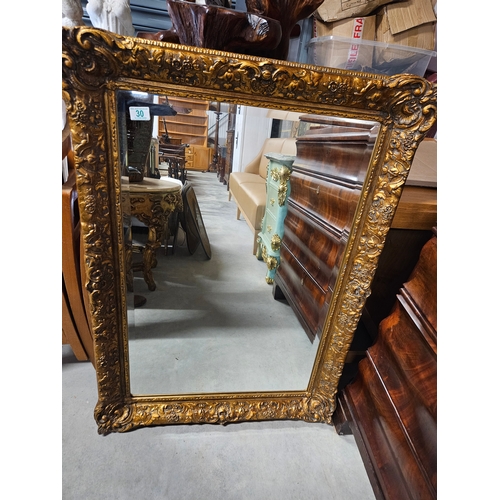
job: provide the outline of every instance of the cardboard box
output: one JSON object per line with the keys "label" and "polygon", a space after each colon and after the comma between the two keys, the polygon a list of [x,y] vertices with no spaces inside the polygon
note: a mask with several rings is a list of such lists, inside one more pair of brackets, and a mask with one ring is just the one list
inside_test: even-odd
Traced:
{"label": "cardboard box", "polygon": [[386,12],[387,5],[376,15],[376,40],[382,42],[397,45],[402,45],[434,51],[436,44],[436,40],[435,36],[436,30],[436,22],[431,22],[417,26],[395,34],[392,33],[389,22],[389,18]]}
{"label": "cardboard box", "polygon": [[314,12],[314,17],[324,22],[333,22],[348,18],[368,16],[381,6],[394,2],[396,0],[325,0],[323,4]]}
{"label": "cardboard box", "polygon": [[387,18],[392,36],[410,29],[427,23],[431,23],[437,20],[433,7],[432,0],[405,0],[400,2],[394,3],[385,7]]}
{"label": "cardboard box", "polygon": [[313,31],[312,36],[313,38],[326,36],[338,36],[357,39],[375,40],[376,28],[376,16],[371,16],[367,17],[361,17],[345,19],[340,21],[326,23],[316,19],[313,20]]}
{"label": "cardboard box", "polygon": [[313,27],[313,38],[318,38],[332,36],[352,39],[352,43],[334,44],[330,53],[327,44],[320,49],[317,47],[315,51],[316,64],[318,64],[345,69],[358,69],[372,66],[373,52],[373,47],[369,45],[362,45],[355,42],[362,40],[374,40],[376,29],[376,16],[345,19],[337,22],[325,23],[314,18]]}
{"label": "cardboard box", "polygon": [[[434,51],[436,43],[435,35],[436,27],[436,22],[423,24],[393,35],[391,32],[387,15],[377,15],[376,40],[396,46],[403,46],[412,47],[416,49],[422,49],[426,51]],[[373,65],[376,71],[384,71],[384,68],[388,66],[394,67],[398,65],[402,67],[410,68],[409,72],[413,72],[411,69],[413,63],[419,64],[418,60],[420,56],[417,52],[409,58],[408,55],[395,49],[377,52],[374,56],[373,61]]]}

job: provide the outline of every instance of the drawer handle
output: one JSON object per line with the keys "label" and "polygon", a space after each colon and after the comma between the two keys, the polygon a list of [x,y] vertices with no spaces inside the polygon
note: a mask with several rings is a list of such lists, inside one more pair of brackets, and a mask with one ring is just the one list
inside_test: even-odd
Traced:
{"label": "drawer handle", "polygon": [[304,284],[304,278],[301,278],[301,282],[300,282],[303,287]]}
{"label": "drawer handle", "polygon": [[319,195],[319,190],[320,192],[319,187],[320,186],[317,186],[316,190],[316,194]]}

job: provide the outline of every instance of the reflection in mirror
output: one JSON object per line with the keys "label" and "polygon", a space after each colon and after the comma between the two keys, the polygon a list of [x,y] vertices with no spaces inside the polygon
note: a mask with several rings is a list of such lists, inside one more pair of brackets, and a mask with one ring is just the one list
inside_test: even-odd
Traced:
{"label": "reflection in mirror", "polygon": [[[194,192],[201,216],[200,224],[206,232],[211,259],[203,245],[189,245],[193,235],[187,222],[188,199],[182,197],[186,206],[169,214],[164,221],[166,227],[156,254],[156,264],[152,270],[154,290],[145,279],[140,266],[150,229],[132,214],[130,229],[132,276],[128,281],[129,309],[129,359],[131,394],[185,394],[305,390],[314,364],[322,326],[341,257],[376,136],[374,123],[241,106],[236,111],[224,103],[217,105],[204,101],[120,91],[117,101],[119,107],[120,153],[125,186],[130,180],[133,190],[152,177],[166,184],[181,181],[183,193],[189,188]],[[307,287],[300,293],[290,291],[298,280],[294,273],[292,259],[300,259],[300,252],[289,258],[293,248],[286,210],[290,199],[292,206],[292,225],[297,225],[297,207],[303,202],[304,178],[308,171],[327,190],[308,208],[330,214],[318,201],[339,206],[340,200],[349,200],[347,211],[341,207],[325,220],[320,232],[309,219],[304,245],[306,249],[335,257],[320,270],[328,275],[311,274],[322,287],[318,298]],[[256,241],[248,223],[251,216],[245,196],[258,196],[257,185],[272,190],[272,178],[268,173],[280,167],[280,158],[272,155],[284,153],[293,174],[281,221],[285,230],[284,251],[288,252],[283,275],[278,271],[279,289],[275,288],[269,273],[272,251],[270,242],[266,246],[266,228],[256,227],[261,234]],[[221,161],[232,176],[230,197],[223,176],[217,166]],[[351,166],[340,160],[346,172],[336,171],[334,158],[342,154],[351,159]],[[294,298],[307,295],[316,301],[315,307],[306,308]],[[273,207],[267,206],[265,224],[269,235]],[[250,174],[250,166],[256,155],[261,167]],[[303,313],[318,314],[314,327]],[[200,158],[190,154],[194,149],[198,153],[206,148],[211,151]],[[266,197],[274,206],[277,193]],[[238,220],[235,215],[240,205],[244,213]],[[219,159],[214,162],[215,150]]]}

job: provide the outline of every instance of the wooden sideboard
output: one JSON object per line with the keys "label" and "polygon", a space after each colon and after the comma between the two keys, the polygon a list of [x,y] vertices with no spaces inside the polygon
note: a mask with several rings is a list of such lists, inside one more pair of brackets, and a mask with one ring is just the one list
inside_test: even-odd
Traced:
{"label": "wooden sideboard", "polygon": [[186,170],[207,171],[210,167],[212,160],[213,149],[207,146],[194,144],[190,144],[190,145],[186,147],[185,154],[185,166]]}
{"label": "wooden sideboard", "polygon": [[377,135],[379,124],[367,122],[355,122],[345,119],[308,116],[300,117],[302,129],[306,124],[306,132],[296,139],[297,153],[290,179],[291,187],[281,249],[281,261],[276,273],[273,290],[275,299],[285,298],[294,311],[311,341],[321,333],[321,327],[328,309],[339,267]]}
{"label": "wooden sideboard", "polygon": [[424,246],[417,264],[406,283],[401,288],[391,314],[380,323],[377,341],[368,349],[366,357],[359,364],[359,371],[353,382],[340,391],[334,419],[337,431],[341,434],[352,433],[358,446],[377,500],[424,500],[437,498],[437,248],[437,237],[433,236]]}

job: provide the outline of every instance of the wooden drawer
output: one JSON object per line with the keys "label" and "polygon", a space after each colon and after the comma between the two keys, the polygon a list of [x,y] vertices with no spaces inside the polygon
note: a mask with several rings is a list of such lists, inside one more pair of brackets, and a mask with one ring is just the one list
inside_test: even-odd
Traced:
{"label": "wooden drawer", "polygon": [[266,214],[264,223],[265,227],[264,226],[261,228],[261,232],[266,235],[270,238],[273,234],[275,234],[277,230],[277,218],[275,214],[272,210],[267,210],[266,208]]}
{"label": "wooden drawer", "polygon": [[345,244],[346,236],[341,233],[333,233],[319,221],[304,217],[294,203],[289,201],[284,235],[283,239],[292,254],[301,262],[303,267],[314,279],[325,292],[331,279],[332,270],[337,264],[339,253],[343,251]]}
{"label": "wooden drawer", "polygon": [[295,257],[285,243],[282,243],[281,250],[281,260],[275,280],[278,286],[287,294],[295,299],[290,303],[300,321],[309,337],[312,340],[317,333],[320,322],[320,315],[321,309],[327,298],[327,293],[307,271]]}
{"label": "wooden drawer", "polygon": [[364,142],[369,138],[370,133],[360,136],[359,141],[346,141],[332,142],[332,136],[321,136],[301,137],[297,138],[297,159],[294,165],[294,171],[302,171],[317,174],[355,184],[363,185],[373,148],[373,144]]}
{"label": "wooden drawer", "polygon": [[305,217],[313,217],[327,226],[331,226],[331,231],[349,231],[351,226],[354,214],[360,193],[359,189],[353,185],[342,185],[316,177],[307,175],[294,171],[291,181],[291,194],[289,200],[303,208]]}

